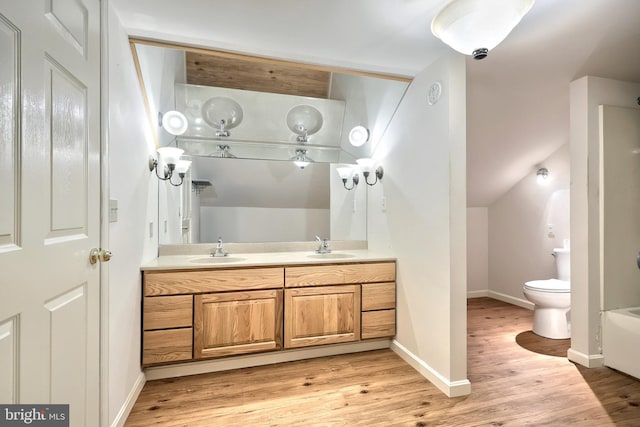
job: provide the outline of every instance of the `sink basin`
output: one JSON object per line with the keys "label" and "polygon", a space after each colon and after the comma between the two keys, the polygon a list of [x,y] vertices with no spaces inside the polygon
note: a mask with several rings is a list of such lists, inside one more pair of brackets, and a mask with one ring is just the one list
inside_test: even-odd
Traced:
{"label": "sink basin", "polygon": [[212,257],[208,257],[198,258],[188,261],[192,263],[203,264],[216,264],[229,263],[238,262],[246,260],[245,258],[235,257]]}
{"label": "sink basin", "polygon": [[323,254],[315,253],[317,254],[311,254],[306,256],[310,258],[321,259],[338,259],[351,258],[355,256],[355,255],[343,253],[329,253]]}

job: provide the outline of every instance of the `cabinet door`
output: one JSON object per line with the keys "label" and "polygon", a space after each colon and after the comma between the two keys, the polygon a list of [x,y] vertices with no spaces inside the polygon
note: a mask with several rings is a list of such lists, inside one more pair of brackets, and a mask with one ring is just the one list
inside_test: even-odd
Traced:
{"label": "cabinet door", "polygon": [[360,340],[360,285],[347,285],[345,286],[332,286],[289,289],[285,289],[285,348],[290,348],[356,341]]}
{"label": "cabinet door", "polygon": [[194,296],[194,358],[198,359],[272,350],[276,350],[282,348],[282,290],[270,290],[266,291],[257,291],[205,294]]}

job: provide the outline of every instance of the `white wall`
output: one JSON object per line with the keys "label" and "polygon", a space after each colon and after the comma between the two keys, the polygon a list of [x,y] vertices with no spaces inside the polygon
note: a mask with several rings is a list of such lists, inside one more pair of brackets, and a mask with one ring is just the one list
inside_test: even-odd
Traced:
{"label": "white wall", "polygon": [[[145,45],[137,45],[136,50],[139,60],[146,89],[150,117],[157,118],[159,112],[165,112],[176,109],[175,92],[174,87],[175,83],[184,83],[186,79],[185,52],[181,50],[175,50]],[[158,236],[160,244],[177,244],[182,242],[182,236],[181,227],[182,223],[181,202],[181,193],[184,187],[173,186],[167,181],[159,183],[159,203]],[[175,137],[161,128],[157,127],[151,131],[156,133],[159,146],[175,145]],[[180,182],[177,176],[171,180],[175,183]],[[160,174],[162,177],[163,165],[159,165]],[[156,153],[153,157],[158,158]]]}
{"label": "white wall", "polygon": [[[331,165],[329,178],[330,184],[330,240],[366,240],[367,230],[367,186],[364,181],[364,177],[360,177],[359,185],[351,190],[346,189],[340,177],[336,171],[336,167],[341,165]],[[351,180],[347,180],[347,187],[351,188],[352,184]]]}
{"label": "white wall", "polygon": [[[397,257],[397,333],[393,349],[449,396],[468,394],[470,389],[466,374],[466,141],[465,58],[451,51],[415,77],[373,157],[384,166],[385,174],[382,182],[369,189],[368,206],[368,232],[369,248],[375,250],[391,249]],[[428,94],[434,82],[442,83],[442,96],[436,104],[428,105]],[[386,208],[381,205],[382,197],[386,197]]]}
{"label": "white wall", "polygon": [[[554,248],[563,247],[563,240],[569,238],[569,188],[570,160],[569,145],[565,144],[537,166],[532,168],[531,172],[489,207],[489,256],[488,261],[489,287],[493,296],[526,307],[532,307],[523,295],[522,288],[526,281],[556,277],[555,258],[551,255]],[[549,171],[549,181],[542,186],[536,182],[536,172],[539,167],[546,167]],[[547,227],[552,224],[551,234]]]}
{"label": "white wall", "polygon": [[488,263],[488,255],[489,251],[488,242],[488,208],[484,207],[467,208],[467,297],[473,297],[488,296],[489,288]]}
{"label": "white wall", "polygon": [[[113,10],[108,5],[108,70],[107,83],[108,113],[108,142],[110,178],[109,182],[110,198],[118,200],[118,221],[109,225],[109,240],[113,258],[106,266],[109,270],[108,291],[108,301],[102,301],[108,312],[108,358],[105,362],[108,367],[108,425],[122,424],[136,391],[145,381],[140,368],[140,303],[141,287],[140,264],[157,257],[157,179],[149,171],[146,165],[150,154],[154,153],[155,145],[147,119],[126,34]],[[153,231],[153,237],[149,236],[150,224]]]}
{"label": "white wall", "polygon": [[572,361],[588,366],[602,366],[600,331],[601,287],[600,272],[600,205],[599,192],[600,170],[599,138],[600,134],[598,105],[608,105],[637,108],[637,98],[640,93],[640,83],[630,83],[595,77],[587,76],[571,82],[570,89],[571,200],[571,226],[572,332],[571,348],[568,355]]}
{"label": "white wall", "polygon": [[274,208],[200,206],[200,242],[216,242],[220,236],[224,242],[272,242],[305,241],[314,240],[315,234],[326,239],[329,235],[329,209]]}

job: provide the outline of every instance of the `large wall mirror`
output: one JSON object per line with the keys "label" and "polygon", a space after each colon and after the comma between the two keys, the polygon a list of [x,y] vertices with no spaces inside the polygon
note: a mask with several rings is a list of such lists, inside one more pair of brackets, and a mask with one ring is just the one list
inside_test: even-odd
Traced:
{"label": "large wall mirror", "polygon": [[[410,82],[408,78],[334,69],[138,39],[131,39],[131,46],[157,147],[174,146],[184,150],[183,156],[193,161],[182,186],[174,186],[167,182],[160,182],[158,230],[160,244],[211,243],[221,238],[226,242],[306,241],[317,235],[335,240],[366,240],[366,184],[362,183],[349,192],[336,172],[336,166],[355,163],[358,158],[369,157],[382,137]],[[187,119],[188,129],[177,137],[162,127],[162,115],[169,111],[180,111]],[[357,124],[369,129],[369,140],[360,147],[349,143],[348,134]]]}

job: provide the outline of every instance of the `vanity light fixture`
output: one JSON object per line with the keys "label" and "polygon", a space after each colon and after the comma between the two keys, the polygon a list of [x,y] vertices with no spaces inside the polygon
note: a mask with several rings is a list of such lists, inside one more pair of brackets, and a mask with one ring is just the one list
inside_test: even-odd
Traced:
{"label": "vanity light fixture", "polygon": [[[180,160],[180,157],[184,151],[181,149],[174,147],[161,147],[157,149],[159,158],[164,165],[163,176],[158,173],[158,167],[159,161],[150,156],[149,161],[149,170],[151,171],[155,170],[156,175],[160,180],[167,181],[174,186],[179,186],[183,183],[186,173],[190,167],[192,161]],[[172,178],[176,173],[180,179],[178,183],[173,182]]]}
{"label": "vanity light fixture", "polygon": [[172,110],[164,113],[159,112],[158,115],[159,125],[163,128],[169,133],[176,136],[181,135],[185,133],[188,127],[188,122],[186,116],[178,111]]}
{"label": "vanity light fixture", "polygon": [[357,147],[361,146],[366,143],[369,139],[370,134],[368,129],[364,126],[358,125],[351,129],[349,133],[349,140],[352,145]]}
{"label": "vanity light fixture", "polygon": [[[353,167],[340,167],[336,168],[336,170],[342,180],[344,188],[348,190],[352,190],[358,185],[359,181],[359,175],[355,172]],[[351,178],[352,183],[350,187],[347,186],[347,181]]]}
{"label": "vanity light fixture", "polygon": [[[362,158],[356,160],[357,164],[359,165],[365,179],[366,184],[371,186],[375,185],[378,181],[382,179],[384,172],[382,166],[379,166],[374,170],[376,163],[374,159],[368,158]],[[375,173],[376,180],[372,183],[368,182],[368,177],[373,170]]]}
{"label": "vanity light fixture", "polygon": [[455,50],[466,55],[471,55],[477,60],[485,58],[490,50],[494,49],[498,44],[502,42],[521,20],[534,4],[534,0],[453,0],[440,11],[433,19],[431,25],[431,30],[433,34]]}
{"label": "vanity light fixture", "polygon": [[544,168],[541,168],[537,170],[537,175],[536,179],[538,184],[543,185],[547,183],[549,179],[549,174],[548,169]]}

